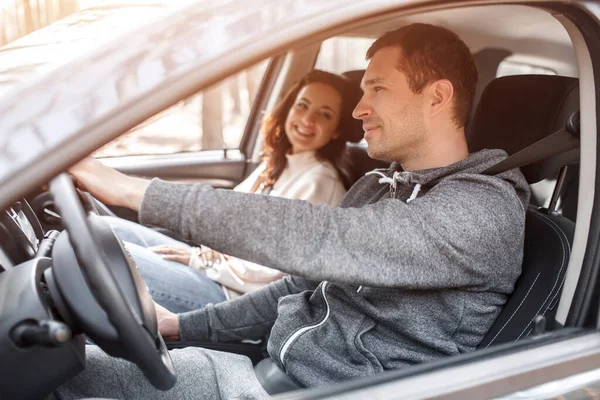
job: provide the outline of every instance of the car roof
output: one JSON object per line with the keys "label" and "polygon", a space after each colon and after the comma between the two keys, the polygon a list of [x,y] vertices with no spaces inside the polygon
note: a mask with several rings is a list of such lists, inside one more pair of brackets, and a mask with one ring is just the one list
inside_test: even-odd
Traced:
{"label": "car roof", "polygon": [[[47,66],[34,66],[29,73],[22,74],[17,86],[9,88],[0,99],[0,184],[4,190],[0,192],[0,208],[4,208],[26,190],[43,182],[63,168],[159,111],[238,70],[290,46],[321,39],[336,32],[348,33],[368,27],[368,17],[381,15],[417,4],[424,5],[435,1],[381,0],[265,0],[248,3],[242,8],[235,2],[224,3],[201,0],[176,10],[161,18],[160,23],[153,23],[123,35],[57,68],[61,61],[49,61]],[[374,29],[365,28],[363,33],[375,34]],[[447,23],[453,17],[446,13]]]}
{"label": "car roof", "polygon": [[[194,0],[156,0],[125,3],[108,1],[101,6],[88,8],[31,33],[0,48],[0,99],[11,90],[39,77],[124,34],[160,18],[192,2]],[[379,20],[373,24],[362,25],[347,31],[343,35],[375,38],[388,31],[413,22],[426,22],[444,26],[457,33],[467,44],[473,53],[489,47],[507,49],[513,53],[513,58],[530,60],[535,57],[535,64],[552,69],[561,75],[576,76],[577,72],[574,62],[574,52],[568,35],[559,22],[549,14],[532,7],[517,5],[494,5],[494,21],[489,20],[490,7],[478,7],[437,10],[398,18],[393,14],[387,19]]]}
{"label": "car roof", "polygon": [[58,67],[83,54],[142,25],[167,14],[170,9],[168,5],[179,2],[161,2],[157,1],[131,4],[106,4],[100,7],[92,7],[55,22],[43,28],[39,29],[0,48],[0,98],[11,89],[19,86]]}
{"label": "car roof", "polygon": [[559,75],[574,76],[578,75],[574,50],[569,35],[560,22],[550,14],[539,9],[521,5],[494,5],[485,7],[453,8],[397,17],[392,15],[386,20],[352,29],[348,34],[375,38],[400,26],[416,22],[425,22],[446,27],[456,33],[468,46],[473,54],[487,48],[498,48],[508,50],[513,54],[510,60],[532,63],[556,71]]}

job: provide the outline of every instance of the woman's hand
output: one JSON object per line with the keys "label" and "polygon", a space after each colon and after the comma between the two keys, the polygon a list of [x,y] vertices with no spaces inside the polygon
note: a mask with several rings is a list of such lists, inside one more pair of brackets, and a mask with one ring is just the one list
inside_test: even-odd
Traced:
{"label": "woman's hand", "polygon": [[194,256],[194,252],[198,251],[198,248],[191,248],[181,245],[160,245],[149,248],[153,251],[158,254],[162,255],[165,260],[175,261],[197,269],[203,269],[212,267],[214,264],[218,264],[227,259],[224,255],[205,246],[201,246],[198,255],[193,263],[189,262]]}
{"label": "woman's hand", "polygon": [[186,246],[180,245],[160,245],[149,248],[154,252],[161,255],[166,260],[175,261],[181,263],[185,265],[189,265],[190,259],[192,255],[193,249]]}
{"label": "woman's hand", "polygon": [[205,246],[201,246],[200,257],[205,268],[210,268],[217,264],[223,262],[228,259],[224,254]]}
{"label": "woman's hand", "polygon": [[157,318],[158,328],[159,331],[165,340],[170,341],[175,341],[179,340],[180,336],[179,322],[178,315],[171,312],[165,308],[154,302],[154,305]]}
{"label": "woman's hand", "polygon": [[88,157],[69,169],[69,172],[73,177],[78,188],[89,192],[100,201],[106,204],[127,207],[138,212],[142,198],[149,184],[149,180],[127,176],[105,165],[92,157]]}

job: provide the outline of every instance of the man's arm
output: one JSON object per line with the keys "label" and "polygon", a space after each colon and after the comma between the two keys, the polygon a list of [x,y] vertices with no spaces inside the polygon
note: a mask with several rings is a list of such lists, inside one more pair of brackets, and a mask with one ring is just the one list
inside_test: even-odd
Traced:
{"label": "man's arm", "polygon": [[166,338],[172,340],[179,338],[183,341],[206,341],[221,342],[263,337],[268,334],[277,316],[277,306],[279,298],[292,294],[300,293],[307,290],[315,290],[317,283],[294,277],[288,276],[259,290],[229,301],[214,305],[210,304],[202,309],[177,315],[158,309],[159,329]]}
{"label": "man's arm", "polygon": [[143,223],[165,226],[194,241],[204,243],[217,250],[295,275],[309,277],[314,280],[328,280],[359,285],[431,289],[456,287],[481,289],[489,286],[489,278],[503,274],[499,266],[504,262],[512,264],[522,248],[524,217],[524,207],[511,186],[501,179],[479,175],[468,175],[462,178],[448,179],[438,184],[425,195],[408,204],[396,199],[387,199],[359,208],[333,208],[326,206],[314,206],[306,202],[213,189],[206,185],[183,186],[154,180],[147,189],[141,205],[140,218]]}
{"label": "man's arm", "polygon": [[92,159],[88,159],[69,170],[80,184],[106,203],[140,209],[140,220],[144,223],[162,226],[178,232],[182,236],[207,245],[219,251],[295,275],[308,277],[313,280],[329,280],[360,285],[422,289],[451,288],[455,287],[486,290],[494,280],[505,281],[506,266],[521,262],[514,258],[522,255],[525,208],[510,184],[500,178],[474,174],[467,174],[443,180],[426,194],[408,204],[396,199],[387,199],[359,208],[333,208],[326,206],[312,206],[308,202],[218,190],[206,185],[178,185],[155,180],[149,186],[147,181],[122,175]]}

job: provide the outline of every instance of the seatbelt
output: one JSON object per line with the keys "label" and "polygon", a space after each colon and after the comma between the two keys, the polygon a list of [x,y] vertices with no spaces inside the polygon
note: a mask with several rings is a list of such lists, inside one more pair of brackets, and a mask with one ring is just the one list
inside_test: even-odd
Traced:
{"label": "seatbelt", "polygon": [[565,127],[554,133],[513,154],[507,158],[484,171],[481,173],[487,175],[494,175],[534,163],[543,159],[560,154],[578,148],[579,146],[580,119],[579,112],[574,112],[568,119]]}

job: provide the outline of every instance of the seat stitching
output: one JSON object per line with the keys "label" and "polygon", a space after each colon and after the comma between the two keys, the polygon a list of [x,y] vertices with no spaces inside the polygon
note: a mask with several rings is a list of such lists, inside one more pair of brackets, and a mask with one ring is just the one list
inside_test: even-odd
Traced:
{"label": "seat stitching", "polygon": [[[570,245],[568,244],[568,240],[566,240],[566,236],[554,222],[547,217],[543,215],[534,213],[533,215],[537,217],[542,221],[552,228],[559,238],[563,252],[563,257],[560,269],[559,270],[558,275],[559,277],[565,265],[566,256],[565,247],[565,241],[569,250],[570,255]],[[523,334],[536,317],[547,302],[550,297],[555,289],[559,279],[556,279],[552,288],[546,298],[532,318],[522,331],[517,338],[517,340],[520,339]],[[557,290],[557,294],[560,290],[560,286],[559,285],[559,290]]]}
{"label": "seat stitching", "polygon": [[571,248],[570,244],[566,235],[558,225],[558,224],[548,217],[542,214],[533,214],[543,219],[552,225],[557,228],[556,230],[563,238],[568,248],[570,254]]}
{"label": "seat stitching", "polygon": [[[545,222],[552,227],[554,231],[558,233],[561,240],[561,245],[563,248],[563,261],[560,269],[558,273],[559,277],[566,263],[565,262],[570,254],[571,250],[570,244],[565,234],[556,223],[546,216],[540,214],[536,216],[538,216]],[[542,304],[532,319],[525,328],[535,319],[535,316],[539,315],[540,310],[546,305],[546,309],[543,314],[545,314],[549,308],[549,306],[557,296],[564,281],[564,276],[562,281],[549,303],[548,298],[554,290],[558,281],[557,279],[553,286],[546,299]],[[567,243],[568,253],[564,253],[564,244]],[[517,339],[519,339],[523,335],[524,331],[523,330]]]}
{"label": "seat stitching", "polygon": [[[560,291],[563,286],[566,279],[566,275],[564,275],[562,280],[559,286],[551,300],[547,303],[545,312],[543,313],[545,314],[554,302],[560,292]],[[563,236],[565,240],[564,241],[567,245],[568,250],[567,257],[569,257],[571,253],[571,247],[567,237],[566,236],[560,227],[553,221],[547,217],[543,217],[547,218],[550,223],[557,227],[559,231]],[[560,272],[559,270],[559,274],[560,276]],[[539,309],[538,312],[539,314]]]}
{"label": "seat stitching", "polygon": [[[559,270],[558,275],[559,277],[565,265],[565,260],[566,256],[564,243],[566,236],[560,229],[557,229],[557,225],[552,222],[548,217],[542,215],[536,214],[532,214],[538,217],[542,221],[552,228],[557,235],[560,241],[563,252],[563,257],[560,269]],[[541,304],[541,305],[530,321],[519,335],[517,338],[517,340],[521,338],[523,334],[539,313],[542,308],[547,304],[549,298],[552,294],[558,282],[558,279],[555,281],[553,286],[546,298]],[[557,294],[558,292],[561,290],[557,290]]]}
{"label": "seat stitching", "polygon": [[566,273],[563,277],[561,284],[559,286],[559,290],[556,292],[551,300],[548,304],[547,308],[545,312],[547,312],[549,308],[550,309],[552,304],[553,304],[557,297],[560,292],[560,290],[563,286],[566,279]]}
{"label": "seat stitching", "polygon": [[[564,244],[567,243],[568,253],[569,255],[571,251],[570,244],[565,233],[560,229],[556,223],[549,218],[543,215],[535,213],[531,215],[538,217],[543,222],[550,226],[559,238],[563,251],[563,260],[558,274],[559,276],[565,265],[565,257]],[[486,347],[489,347],[503,330],[511,319],[512,319],[528,296],[533,286],[539,277],[539,272],[523,300],[518,307],[513,313],[509,319],[503,326]],[[556,280],[550,292],[532,319],[525,327],[517,339],[521,338],[521,337],[527,328],[535,318],[535,317],[543,307],[554,290],[558,280]],[[553,302],[560,290],[562,283],[559,286],[559,290],[557,290],[549,304]],[[563,284],[565,279],[563,277]]]}
{"label": "seat stitching", "polygon": [[[557,226],[560,231],[564,237],[567,245],[568,250],[568,254],[570,257],[571,251],[571,247],[568,239],[564,233],[556,223],[550,219],[549,218],[549,222],[550,222],[556,226]],[[560,288],[555,294],[551,300],[549,304],[552,304],[558,295],[559,291],[560,293]],[[559,288],[562,287],[566,278],[566,274],[563,278]]]}
{"label": "seat stitching", "polygon": [[540,275],[540,273],[538,273],[525,296],[517,308],[513,313],[511,316],[505,323],[502,327],[492,339],[486,346],[487,349],[494,341],[512,319],[514,316],[518,311],[524,302],[527,298],[531,290],[535,284]]}

